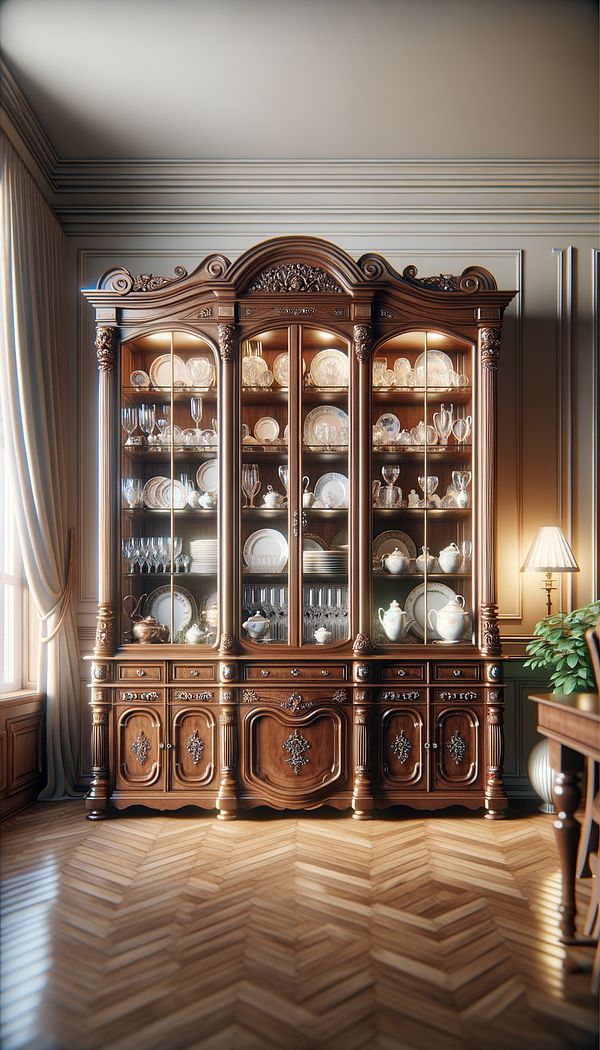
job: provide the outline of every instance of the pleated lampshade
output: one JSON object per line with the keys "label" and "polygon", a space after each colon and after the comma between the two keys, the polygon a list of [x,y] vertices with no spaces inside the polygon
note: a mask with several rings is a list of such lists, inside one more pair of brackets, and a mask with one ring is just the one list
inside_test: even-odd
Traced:
{"label": "pleated lampshade", "polygon": [[579,567],[575,559],[571,548],[560,527],[552,526],[546,526],[539,529],[522,566],[521,572],[574,572],[579,571]]}

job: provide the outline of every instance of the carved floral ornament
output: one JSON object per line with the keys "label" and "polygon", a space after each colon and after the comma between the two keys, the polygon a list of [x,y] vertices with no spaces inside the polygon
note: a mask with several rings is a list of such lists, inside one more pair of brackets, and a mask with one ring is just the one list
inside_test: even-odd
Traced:
{"label": "carved floral ornament", "polygon": [[284,293],[332,293],[339,294],[343,292],[342,288],[330,275],[320,268],[300,263],[288,263],[268,267],[256,276],[248,289],[248,293],[271,293],[275,294]]}
{"label": "carved floral ornament", "polygon": [[201,759],[205,746],[204,742],[200,737],[197,730],[195,728],[186,742],[186,749],[190,755],[193,763],[197,765]]}
{"label": "carved floral ornament", "polygon": [[501,338],[499,329],[495,328],[482,328],[480,331],[480,345],[482,365],[491,370],[496,370],[498,365]]}
{"label": "carved floral ornament", "polygon": [[282,746],[288,752],[290,756],[286,761],[291,767],[295,775],[299,775],[301,769],[304,765],[308,764],[309,760],[304,754],[311,746],[308,740],[300,733],[298,729],[294,729],[293,733],[287,738]]}
{"label": "carved floral ornament", "polygon": [[412,747],[412,743],[405,735],[403,729],[396,737],[395,737],[390,746],[391,749],[400,763],[405,764],[408,760]]}
{"label": "carved floral ornament", "polygon": [[99,371],[111,371],[114,367],[116,356],[116,329],[111,326],[97,326],[95,342]]}
{"label": "carved floral ornament", "polygon": [[[224,362],[231,362],[233,359],[235,331],[235,327],[230,324],[218,324],[218,339],[220,356]],[[221,641],[221,649],[225,648],[223,643],[229,641],[230,635],[224,635]]]}

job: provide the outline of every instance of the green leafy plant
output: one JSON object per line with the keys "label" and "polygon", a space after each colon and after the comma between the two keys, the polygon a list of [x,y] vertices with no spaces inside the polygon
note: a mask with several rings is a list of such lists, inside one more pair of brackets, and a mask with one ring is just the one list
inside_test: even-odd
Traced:
{"label": "green leafy plant", "polygon": [[555,691],[564,693],[594,691],[595,683],[589,651],[585,639],[586,631],[595,625],[600,615],[600,600],[573,611],[565,616],[561,614],[547,617],[538,622],[534,629],[534,638],[527,644],[526,651],[530,657],[523,665],[533,669],[546,668],[553,668],[550,681]]}

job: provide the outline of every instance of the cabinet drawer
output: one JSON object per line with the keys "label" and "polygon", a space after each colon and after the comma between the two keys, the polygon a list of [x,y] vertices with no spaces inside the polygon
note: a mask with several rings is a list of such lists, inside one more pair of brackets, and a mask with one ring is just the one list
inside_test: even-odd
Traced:
{"label": "cabinet drawer", "polygon": [[134,681],[139,682],[140,680],[155,681],[162,681],[164,677],[162,664],[154,665],[145,664],[142,666],[133,664],[118,665],[118,681]]}
{"label": "cabinet drawer", "polygon": [[458,682],[480,681],[481,677],[481,666],[476,663],[437,663],[433,665],[432,680],[438,682],[448,682],[454,684]]}
{"label": "cabinet drawer", "polygon": [[352,694],[350,689],[321,689],[303,688],[293,692],[289,688],[261,689],[259,693],[253,689],[242,689],[240,697],[241,705],[250,705],[265,704],[274,705],[284,710],[298,715],[321,705],[352,703]]}
{"label": "cabinet drawer", "polygon": [[342,664],[312,665],[296,663],[298,664],[271,664],[267,667],[258,664],[245,666],[244,677],[246,681],[286,681],[293,682],[309,681],[315,684],[320,681],[334,682],[347,680],[347,666]]}
{"label": "cabinet drawer", "polygon": [[396,683],[413,682],[426,682],[426,665],[417,663],[396,663],[398,664],[382,665],[379,679],[383,682],[392,682]]}
{"label": "cabinet drawer", "polygon": [[378,701],[385,704],[399,704],[422,703],[427,700],[427,688],[411,688],[407,686],[406,688],[382,689],[378,690]]}
{"label": "cabinet drawer", "polygon": [[175,664],[170,667],[170,680],[176,682],[188,681],[193,682],[211,682],[215,680],[215,666],[212,664]]}
{"label": "cabinet drawer", "polygon": [[483,689],[472,688],[468,685],[460,688],[455,687],[439,688],[433,689],[433,702],[443,704],[483,702]]}
{"label": "cabinet drawer", "polygon": [[148,686],[146,687],[140,687],[136,689],[128,688],[122,688],[117,691],[117,703],[133,704],[162,703],[164,700],[164,690],[154,688]]}

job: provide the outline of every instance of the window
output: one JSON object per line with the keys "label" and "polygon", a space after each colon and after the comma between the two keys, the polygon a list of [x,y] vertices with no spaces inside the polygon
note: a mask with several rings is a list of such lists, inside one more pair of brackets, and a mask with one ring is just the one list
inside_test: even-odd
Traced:
{"label": "window", "polygon": [[23,584],[21,559],[17,540],[13,493],[8,470],[7,454],[4,441],[2,418],[0,413],[0,693],[21,689],[24,685],[23,662]]}

